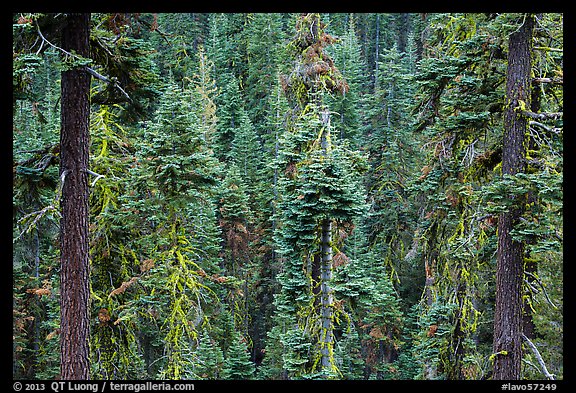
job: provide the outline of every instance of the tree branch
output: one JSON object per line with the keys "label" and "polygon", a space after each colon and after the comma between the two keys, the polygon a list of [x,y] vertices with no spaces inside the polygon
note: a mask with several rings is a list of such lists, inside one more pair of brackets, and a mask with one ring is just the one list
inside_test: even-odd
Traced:
{"label": "tree branch", "polygon": [[131,102],[133,102],[131,98],[125,91],[116,81],[112,80],[109,78],[98,73],[93,69],[87,66],[85,66],[86,71],[90,74],[96,78],[112,85],[122,92],[123,95]]}
{"label": "tree branch", "polygon": [[523,110],[522,114],[530,118],[538,120],[542,120],[557,119],[563,117],[563,112],[547,113],[536,113],[529,111]]}
{"label": "tree branch", "polygon": [[172,43],[167,37],[171,38],[175,35],[163,32],[157,27],[159,26],[153,26],[148,22],[142,19],[138,19],[138,23],[139,22],[143,24],[147,27],[148,27],[150,31],[154,31],[158,33],[169,45],[173,45]]}
{"label": "tree branch", "polygon": [[555,309],[558,309],[558,307],[553,303],[549,297],[545,288],[543,284],[539,278],[533,274],[527,271],[526,271],[523,273],[529,276],[537,282],[542,290],[548,303]]}
{"label": "tree branch", "polygon": [[92,183],[91,185],[93,188],[95,184],[100,178],[104,178],[106,176],[94,172],[88,169],[86,169],[86,172],[91,175],[96,176],[96,177]]}
{"label": "tree branch", "polygon": [[[13,240],[13,244],[17,242],[20,239],[26,234],[31,232],[36,226],[39,220],[45,216],[48,212],[53,211],[59,216],[59,213],[54,205],[49,205],[40,210],[32,212],[27,214],[18,220],[18,224],[27,223],[27,227]],[[28,223],[28,220],[32,217],[34,217],[31,223]]]}
{"label": "tree branch", "polygon": [[[85,70],[90,74],[96,78],[112,85],[122,92],[123,95],[131,102],[133,102],[130,96],[126,92],[118,83],[118,82],[111,79],[98,73],[93,69],[85,65]],[[62,52],[67,55],[77,59],[82,59],[82,57],[69,52],[53,44],[45,38],[41,32],[40,28],[41,27],[37,26],[38,33],[42,40],[41,46],[37,53],[38,53],[42,47],[44,42],[45,42],[52,47]]]}
{"label": "tree branch", "polygon": [[563,85],[563,78],[534,78],[532,81],[535,83],[547,83],[558,84]]}
{"label": "tree branch", "polygon": [[563,49],[558,48],[554,48],[548,47],[539,46],[532,49],[537,50],[548,51],[557,52],[563,52]]}
{"label": "tree branch", "polygon": [[544,361],[536,346],[532,343],[524,333],[521,334],[522,337],[526,342],[534,354],[537,360],[540,365],[542,371],[546,378],[550,380],[554,380],[554,374],[549,373],[546,366]]}
{"label": "tree branch", "polygon": [[560,134],[561,129],[559,128],[557,128],[549,127],[539,122],[535,121],[530,121],[529,124],[532,125],[537,126],[543,129],[548,132],[556,134]]}

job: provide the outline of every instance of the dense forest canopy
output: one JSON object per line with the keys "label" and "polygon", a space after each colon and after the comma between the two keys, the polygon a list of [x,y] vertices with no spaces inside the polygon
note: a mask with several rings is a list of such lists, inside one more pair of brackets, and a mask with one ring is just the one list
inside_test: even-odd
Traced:
{"label": "dense forest canopy", "polygon": [[559,13],[130,13],[54,14],[13,13],[13,379],[248,379],[455,380],[508,379],[563,379],[563,15]]}

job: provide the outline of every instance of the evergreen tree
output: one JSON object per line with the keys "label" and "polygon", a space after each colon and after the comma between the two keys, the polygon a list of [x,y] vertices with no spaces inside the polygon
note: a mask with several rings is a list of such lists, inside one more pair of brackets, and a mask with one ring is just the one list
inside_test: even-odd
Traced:
{"label": "evergreen tree", "polygon": [[[438,334],[422,334],[423,340],[433,342],[441,359],[439,363],[431,356],[425,365],[424,377],[432,378],[462,379],[481,371],[472,364],[465,364],[464,359],[473,359],[476,348],[469,340],[476,331],[481,305],[478,299],[489,288],[479,283],[486,272],[481,269],[488,264],[486,250],[482,248],[486,239],[493,234],[491,227],[477,228],[475,204],[471,200],[476,196],[475,189],[485,180],[483,172],[477,171],[472,158],[479,148],[488,150],[493,142],[490,125],[499,120],[489,112],[490,103],[498,100],[499,76],[496,72],[497,60],[490,69],[486,51],[480,50],[480,43],[487,38],[478,25],[482,23],[471,15],[455,15],[445,30],[436,29],[437,35],[432,37],[446,56],[442,58],[429,57],[422,61],[418,78],[421,82],[421,92],[426,91],[426,104],[418,109],[430,116],[425,120],[417,119],[417,130],[422,129],[431,140],[430,157],[412,187],[429,193],[420,211],[421,225],[415,235],[426,233],[424,244],[414,244],[422,250],[425,283],[421,310],[428,314],[440,309],[450,310],[453,319],[428,320],[428,316],[422,314],[422,329],[430,330],[429,326],[434,325],[437,331],[447,328],[443,324],[452,324],[452,335],[445,341],[433,340]],[[476,240],[476,252],[467,245],[472,239]],[[488,68],[491,72],[482,72]]]}
{"label": "evergreen tree", "polygon": [[133,145],[123,127],[118,123],[120,116],[118,108],[102,105],[99,110],[92,113],[91,122],[91,169],[99,175],[91,182],[90,207],[90,250],[92,265],[91,277],[92,307],[97,310],[97,316],[91,326],[92,376],[99,379],[128,378],[134,375],[142,375],[142,366],[132,359],[136,343],[134,324],[120,319],[120,313],[133,299],[132,290],[122,296],[110,295],[113,291],[129,282],[136,273],[144,270],[127,245],[131,242],[130,236],[135,232],[130,222],[118,220],[117,216],[124,216],[122,196],[129,193],[128,187]]}
{"label": "evergreen tree", "polygon": [[[373,95],[368,95],[364,107],[365,124],[362,144],[367,151],[370,167],[366,183],[372,203],[369,216],[366,217],[367,233],[370,239],[369,245],[382,251],[381,257],[393,271],[397,271],[404,259],[410,259],[409,249],[419,207],[406,204],[408,183],[414,167],[421,158],[417,149],[418,137],[410,132],[411,120],[404,117],[412,108],[412,102],[415,86],[410,76],[410,62],[406,53],[400,53],[395,45],[388,49],[381,49],[378,78],[376,82]],[[396,258],[390,258],[394,250],[398,250]]]}
{"label": "evergreen tree", "polygon": [[223,379],[238,380],[245,380],[252,379],[255,371],[254,365],[250,360],[245,341],[237,331],[233,336],[232,344],[228,350],[226,358],[223,365],[222,376]]}
{"label": "evergreen tree", "polygon": [[297,24],[297,33],[291,44],[297,60],[293,73],[283,81],[286,92],[293,105],[293,116],[284,135],[279,163],[284,170],[284,175],[279,184],[282,196],[279,206],[279,212],[282,225],[278,230],[278,252],[284,256],[283,272],[278,278],[283,288],[276,300],[278,316],[275,329],[280,331],[279,338],[284,350],[282,362],[289,377],[314,377],[314,373],[323,378],[334,376],[337,371],[334,360],[334,323],[335,314],[332,284],[332,220],[345,221],[361,211],[362,199],[352,178],[358,158],[343,148],[336,149],[331,141],[332,136],[328,109],[321,107],[323,91],[334,91],[347,89],[345,84],[329,57],[321,52],[326,43],[330,43],[332,39],[322,31],[324,27],[317,14],[308,14],[300,17]]}
{"label": "evergreen tree", "polygon": [[197,378],[202,379],[211,379],[215,380],[222,379],[222,370],[224,363],[224,357],[221,349],[211,337],[205,328],[198,336],[198,342],[196,350],[196,355],[198,358],[198,363],[194,369],[194,373],[191,377],[193,379]]}
{"label": "evergreen tree", "polygon": [[[93,104],[98,104],[98,92],[103,90],[99,82],[103,82],[109,93],[109,100],[115,93],[122,94],[124,98],[128,98],[144,97],[139,94],[144,91],[153,92],[153,87],[151,74],[143,69],[151,63],[144,58],[139,62],[131,62],[131,56],[135,57],[142,54],[142,47],[137,45],[130,47],[125,45],[130,39],[110,41],[106,39],[108,31],[98,22],[98,28],[90,28],[90,60],[85,50],[84,57],[60,47],[63,43],[60,37],[61,30],[60,25],[63,20],[61,15],[43,14],[20,14],[17,25],[33,29],[27,33],[18,36],[15,42],[15,51],[27,51],[30,37],[35,42],[42,42],[40,46],[35,52],[37,58],[40,53],[46,53],[48,59],[55,64],[54,71],[77,69],[92,76],[96,88],[92,90]],[[61,160],[62,146],[56,143],[45,150],[44,155],[40,160],[38,169],[45,170],[52,164]],[[45,112],[41,106],[36,111],[41,122],[48,124],[48,119],[54,127],[56,119],[53,111]],[[58,98],[54,89],[47,84],[40,84],[49,88],[44,97],[48,100],[53,99],[49,107],[57,107]],[[48,206],[56,207],[60,201],[62,185],[56,191],[52,203]],[[119,82],[108,76],[117,74],[121,69],[124,74],[122,80],[125,90]],[[96,21],[107,17],[100,14],[94,14],[92,19]],[[46,335],[50,340],[55,336],[55,327]],[[144,79],[149,84],[145,87],[138,86]],[[15,82],[20,83],[19,75],[17,71]],[[57,55],[62,55],[62,61],[57,61]],[[43,215],[51,209],[41,209]],[[102,178],[96,173],[95,181]],[[46,326],[55,326],[50,321]],[[87,87],[86,95],[90,94]],[[131,97],[125,92],[130,91]],[[86,167],[86,177],[89,172]],[[75,109],[79,106],[72,104]],[[133,73],[136,68],[139,72]],[[27,69],[31,70],[28,63]],[[131,103],[137,104],[136,100]],[[131,83],[130,87],[125,86]]]}
{"label": "evergreen tree", "polygon": [[270,97],[274,91],[273,87],[277,82],[277,71],[279,64],[282,64],[282,44],[286,37],[282,30],[281,22],[282,14],[255,13],[247,15],[247,24],[243,31],[243,39],[246,43],[246,77],[243,83],[243,92],[246,98],[245,108],[254,127],[257,135],[262,136],[269,131],[266,118],[270,108]]}
{"label": "evergreen tree", "polygon": [[422,222],[426,240],[423,250],[426,279],[424,302],[431,308],[437,301],[454,306],[453,332],[448,343],[450,348],[439,352],[441,357],[449,357],[442,364],[449,366],[436,370],[449,379],[476,378],[489,372],[479,367],[481,361],[469,362],[474,359],[485,357],[494,358],[484,342],[481,351],[489,355],[478,353],[478,343],[471,342],[480,335],[492,333],[478,331],[478,326],[484,326],[491,318],[490,294],[494,287],[493,272],[496,238],[495,224],[497,214],[509,208],[501,205],[503,199],[501,183],[494,179],[501,169],[502,152],[501,137],[503,105],[505,94],[502,88],[507,65],[504,57],[505,32],[512,32],[505,27],[515,15],[497,16],[491,15],[476,16],[458,14],[446,25],[443,14],[437,17],[444,28],[435,30],[433,50],[445,53],[445,57],[429,57],[421,63],[421,73],[418,77],[422,84],[422,91],[428,91],[418,113],[428,115],[420,118],[417,129],[424,130],[433,142],[434,150],[428,164],[424,166],[415,186],[421,190],[434,191],[428,195]]}
{"label": "evergreen tree", "polygon": [[[168,355],[162,363],[152,357],[147,359],[148,366],[155,364],[157,374],[166,378],[181,378],[193,364],[194,341],[197,331],[209,313],[218,308],[210,306],[213,290],[207,286],[212,284],[208,274],[218,274],[218,260],[219,240],[214,213],[213,190],[217,183],[218,163],[207,148],[197,123],[196,102],[189,89],[185,93],[173,83],[167,84],[153,123],[146,127],[143,137],[146,143],[138,146],[141,156],[135,169],[134,196],[125,203],[130,207],[127,213],[142,216],[140,220],[130,217],[130,222],[142,222],[135,232],[140,234],[139,239],[132,244],[136,252],[155,266],[140,282],[146,291],[136,299],[134,306],[150,304],[154,311],[145,316],[138,324],[146,324],[156,320],[161,330],[151,333],[164,335],[163,345]],[[168,305],[167,313],[158,313]],[[151,348],[146,350],[152,355]]]}
{"label": "evergreen tree", "polygon": [[95,64],[94,69],[90,69],[90,73],[98,83],[92,97],[91,104],[113,105],[117,104],[123,108],[121,114],[123,122],[130,124],[136,122],[150,114],[153,102],[159,95],[159,88],[157,65],[152,61],[153,49],[152,45],[137,35],[142,26],[137,14],[94,14],[94,24],[100,27],[92,30],[91,45],[91,51]]}
{"label": "evergreen tree", "polygon": [[235,137],[236,129],[247,125],[246,123],[242,124],[242,120],[246,122],[246,117],[242,98],[237,79],[233,74],[228,72],[223,76],[219,77],[223,79],[221,92],[215,100],[216,106],[217,125],[216,134],[214,138],[215,153],[221,162],[227,162],[231,160],[231,156],[232,144]]}
{"label": "evergreen tree", "polygon": [[[58,299],[54,296],[59,286],[57,267],[59,262],[56,254],[59,214],[56,193],[58,177],[59,106],[55,104],[59,96],[59,72],[56,66],[59,57],[56,51],[45,52],[43,57],[35,55],[34,65],[20,59],[31,57],[15,50],[13,73],[16,78],[14,87],[13,126],[13,235],[14,316],[13,325],[14,342],[13,377],[36,378],[52,378],[59,374],[59,344],[55,332],[59,324],[59,312]],[[26,30],[32,26],[25,24],[15,24],[15,31]]]}
{"label": "evergreen tree", "polygon": [[179,84],[195,71],[198,65],[195,61],[194,56],[204,44],[207,38],[208,22],[208,14],[194,13],[159,13],[151,15],[141,15],[140,20],[151,19],[146,25],[150,42],[157,48],[156,59],[160,74],[167,78],[170,74]]}
{"label": "evergreen tree", "polygon": [[245,110],[241,108],[238,118],[239,124],[235,127],[233,139],[231,143],[230,156],[232,162],[239,169],[239,174],[244,179],[248,192],[251,197],[251,208],[257,208],[256,202],[259,202],[259,192],[261,188],[260,184],[262,181],[262,151],[261,146],[253,125],[248,116]]}
{"label": "evergreen tree", "polygon": [[219,89],[215,85],[213,73],[213,63],[208,59],[203,46],[199,46],[197,53],[198,65],[197,72],[193,74],[192,79],[195,91],[195,95],[199,105],[199,111],[198,115],[200,122],[200,126],[204,141],[211,148],[216,130],[217,126],[216,105],[214,101]]}
{"label": "evergreen tree", "polygon": [[227,275],[232,276],[237,282],[237,287],[226,296],[226,302],[233,314],[235,331],[247,333],[250,317],[248,308],[251,290],[248,285],[250,274],[249,268],[253,253],[250,245],[253,227],[253,220],[252,213],[249,207],[249,197],[237,167],[232,164],[222,184],[219,203],[219,225],[223,233],[222,254],[223,268]]}
{"label": "evergreen tree", "polygon": [[[363,230],[355,229],[352,233],[346,232],[343,228],[339,230],[341,242],[346,239],[348,245],[342,248],[335,258],[338,262],[336,273],[337,286],[335,288],[338,297],[346,301],[347,307],[342,307],[350,312],[349,318],[354,324],[347,329],[353,330],[360,341],[359,351],[363,354],[362,371],[362,377],[366,379],[396,379],[397,367],[393,365],[397,358],[401,344],[400,335],[403,329],[402,322],[403,318],[400,301],[393,286],[390,273],[384,263],[366,243],[368,238]],[[345,335],[349,334],[344,329]]]}

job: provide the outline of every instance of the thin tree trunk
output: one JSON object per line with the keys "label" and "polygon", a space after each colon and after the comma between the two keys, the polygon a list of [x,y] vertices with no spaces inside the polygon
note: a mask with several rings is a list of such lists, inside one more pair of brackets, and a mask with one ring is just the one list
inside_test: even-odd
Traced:
{"label": "thin tree trunk", "polygon": [[[61,263],[61,297],[60,301],[61,313],[61,378],[66,380],[89,379],[89,247],[88,238],[88,198],[89,194],[87,174],[89,154],[89,111],[90,75],[80,67],[61,72],[61,131],[60,138],[61,156],[60,175],[62,183],[61,217],[60,226]],[[89,57],[89,44],[90,14],[69,14],[62,31],[62,48],[84,57]]]}
{"label": "thin tree trunk", "polygon": [[[498,245],[496,279],[496,295],[493,350],[495,354],[493,380],[516,380],[521,378],[522,340],[522,296],[524,244],[513,239],[511,232],[523,212],[523,200],[517,200],[514,207],[500,215],[498,225]],[[529,105],[530,97],[531,49],[532,32],[534,20],[532,15],[528,15],[520,28],[509,36],[509,45],[507,79],[507,108],[505,114],[505,124],[503,146],[502,169],[503,175],[514,175],[523,171],[525,154],[524,137],[527,131],[528,122],[519,109],[523,105]]]}
{"label": "thin tree trunk", "polygon": [[467,283],[462,279],[462,267],[460,267],[458,271],[458,280],[456,292],[456,296],[459,307],[459,309],[456,315],[456,321],[451,338],[450,350],[451,352],[449,366],[446,371],[448,375],[448,380],[464,380],[463,365],[465,355],[464,344],[467,333],[463,330],[462,321],[463,316],[462,309],[466,307],[464,303],[466,296]]}
{"label": "thin tree trunk", "polygon": [[[323,371],[328,371],[332,370],[333,366],[332,345],[333,347],[333,299],[332,290],[330,286],[332,277],[332,238],[331,231],[332,227],[330,219],[326,218],[321,221],[320,228],[320,253],[314,256],[311,270],[313,282],[313,286],[312,290],[315,298],[315,306],[320,308],[321,332],[320,342],[321,364]],[[321,138],[322,156],[327,157],[331,148],[329,135],[330,131],[330,111],[325,107],[320,114],[322,123],[324,127]]]}
{"label": "thin tree trunk", "polygon": [[322,323],[321,352],[322,357],[321,362],[323,369],[330,371],[333,367],[332,361],[333,357],[331,353],[333,345],[333,301],[332,290],[330,286],[330,282],[332,278],[332,256],[331,219],[325,219],[322,221],[321,238],[321,283],[320,287],[321,305],[321,319]]}
{"label": "thin tree trunk", "polygon": [[[321,340],[321,362],[323,370],[331,371],[333,367],[333,358],[332,354],[333,342],[333,298],[331,285],[332,273],[332,225],[330,219],[323,219],[321,225],[321,233],[320,256],[321,260],[320,267],[320,288],[322,333]],[[330,112],[326,107],[321,113],[321,119],[324,129],[321,140],[322,156],[327,157],[331,148],[330,143]]]}

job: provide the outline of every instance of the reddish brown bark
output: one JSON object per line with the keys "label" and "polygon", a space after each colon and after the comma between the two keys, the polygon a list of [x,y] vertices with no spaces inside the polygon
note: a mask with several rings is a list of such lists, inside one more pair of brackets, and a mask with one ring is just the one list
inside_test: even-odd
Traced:
{"label": "reddish brown bark", "polygon": [[[496,280],[496,296],[493,345],[494,359],[493,379],[502,380],[516,380],[521,378],[522,340],[522,284],[523,280],[524,244],[513,239],[511,232],[522,214],[524,200],[516,200],[513,207],[500,215],[498,225],[498,246]],[[531,49],[532,32],[534,21],[533,16],[528,15],[519,29],[510,35],[509,44],[507,79],[507,100],[508,104],[505,114],[505,123],[502,158],[502,175],[514,175],[524,171],[524,164],[525,153],[524,140],[528,125],[528,121],[520,109],[523,105],[529,108],[530,96]]]}
{"label": "reddish brown bark", "polygon": [[[89,378],[89,256],[88,229],[88,198],[89,194],[87,174],[89,154],[89,112],[90,75],[81,67],[62,72],[61,85],[61,94],[60,175],[63,186],[62,190],[60,232],[61,260],[61,330],[61,378],[68,380]],[[89,57],[89,34],[90,14],[69,14],[62,30],[62,46],[64,50],[85,57]]]}

